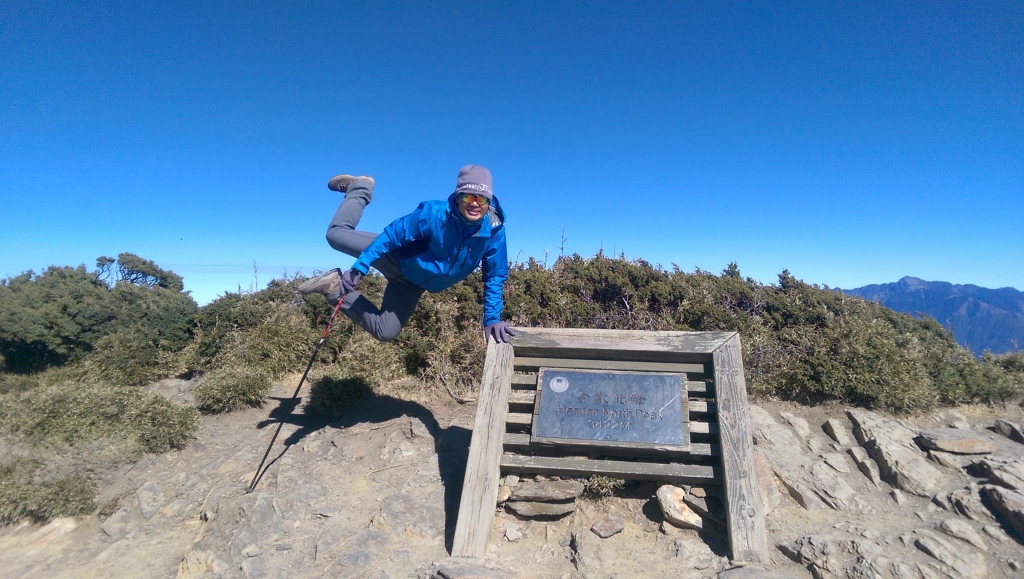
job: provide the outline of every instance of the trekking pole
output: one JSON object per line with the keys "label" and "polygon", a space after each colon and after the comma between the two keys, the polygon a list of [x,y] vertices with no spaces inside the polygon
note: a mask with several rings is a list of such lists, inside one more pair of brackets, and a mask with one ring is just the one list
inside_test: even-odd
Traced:
{"label": "trekking pole", "polygon": [[[326,327],[316,346],[294,393],[291,400],[295,400],[298,396],[302,386],[322,346],[325,342],[337,314],[343,301],[340,298],[330,317]],[[278,436],[283,427],[284,422],[283,417],[278,420],[278,426],[258,467],[251,483],[246,489],[246,494],[252,493],[261,476],[261,471]]]}

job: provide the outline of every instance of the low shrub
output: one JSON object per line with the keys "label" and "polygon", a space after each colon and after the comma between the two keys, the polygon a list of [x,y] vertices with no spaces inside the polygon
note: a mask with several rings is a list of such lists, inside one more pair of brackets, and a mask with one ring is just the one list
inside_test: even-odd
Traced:
{"label": "low shrub", "polygon": [[0,525],[27,519],[36,522],[43,523],[57,517],[86,515],[94,511],[97,488],[94,482],[82,474],[73,474],[66,476],[44,476],[41,462],[23,459],[0,462]]}
{"label": "low shrub", "polygon": [[100,439],[110,439],[116,443],[121,441],[134,452],[160,452],[183,447],[190,440],[198,425],[198,414],[194,408],[179,406],[161,397],[148,394],[135,387],[87,382],[48,382],[44,380],[34,387],[0,396],[0,431],[21,436],[35,444],[60,444],[73,446]]}
{"label": "low shrub", "polygon": [[207,413],[220,413],[252,407],[263,407],[271,382],[269,376],[256,368],[231,366],[217,369],[208,374],[196,388],[193,393],[196,406],[200,410]]}
{"label": "low shrub", "polygon": [[360,377],[351,377],[341,378],[330,376],[325,376],[312,383],[309,400],[306,409],[322,416],[334,417],[344,410],[365,399],[373,394],[373,389],[367,381]]}

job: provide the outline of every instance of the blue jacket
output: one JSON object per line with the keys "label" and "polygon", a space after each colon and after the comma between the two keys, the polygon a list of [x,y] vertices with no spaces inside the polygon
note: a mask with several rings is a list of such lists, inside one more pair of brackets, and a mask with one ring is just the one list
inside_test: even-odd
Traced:
{"label": "blue jacket", "polygon": [[466,278],[482,263],[484,290],[484,326],[499,321],[503,305],[503,286],[508,274],[508,264],[504,224],[505,216],[496,197],[492,199],[490,208],[478,227],[466,229],[458,213],[454,193],[446,201],[424,201],[411,213],[392,222],[360,255],[353,268],[366,275],[372,263],[385,254],[389,254],[399,265],[402,272],[410,282],[432,293],[441,291]]}

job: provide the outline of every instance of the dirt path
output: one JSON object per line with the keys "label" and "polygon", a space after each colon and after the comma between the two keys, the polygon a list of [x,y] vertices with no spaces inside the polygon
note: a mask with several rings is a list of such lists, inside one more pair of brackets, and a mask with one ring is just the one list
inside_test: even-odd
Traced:
{"label": "dirt path", "polygon": [[[142,459],[109,477],[100,500],[118,498],[116,512],[107,518],[61,519],[42,527],[28,524],[0,529],[0,576],[9,579],[44,577],[194,578],[225,577],[432,578],[450,547],[475,408],[440,399],[422,404],[379,396],[331,422],[307,415],[287,402],[293,385],[278,384],[266,408],[204,418],[196,439],[184,450]],[[502,510],[497,513],[485,562],[495,577],[582,578],[631,577],[711,577],[729,566],[726,538],[711,532],[682,531],[664,524],[654,496],[656,484],[632,484],[613,498],[581,501],[575,512],[558,520],[521,520]],[[828,576],[861,577],[853,566],[875,549],[871,559],[943,568],[914,545],[912,533],[935,528],[952,515],[925,497],[905,496],[898,505],[884,482],[878,487],[853,468],[843,475],[852,492],[847,510],[807,509],[788,496],[782,484],[768,483],[779,492],[767,520],[771,558],[766,567],[798,577],[810,577],[807,565],[786,558],[782,548],[812,534],[836,548],[849,548],[852,563]],[[842,410],[764,404],[763,410],[791,432],[781,413],[789,410],[807,420],[813,429],[795,447],[777,451],[809,458],[843,450],[818,428],[828,418],[842,417]],[[1008,537],[984,535],[988,577],[1013,577],[1015,561],[1024,561],[1022,545]],[[286,422],[255,493],[244,492],[281,416]],[[622,522],[623,531],[603,540],[589,530],[593,524],[611,515]],[[1003,455],[1024,459],[1024,445],[993,436]],[[951,490],[971,483],[968,475],[949,467],[942,472]],[[983,410],[969,417],[974,431],[983,434],[995,415]],[[991,518],[967,522],[978,529],[997,524]],[[932,427],[948,418],[938,415],[918,421]],[[786,456],[768,454],[769,461],[785,462]]]}

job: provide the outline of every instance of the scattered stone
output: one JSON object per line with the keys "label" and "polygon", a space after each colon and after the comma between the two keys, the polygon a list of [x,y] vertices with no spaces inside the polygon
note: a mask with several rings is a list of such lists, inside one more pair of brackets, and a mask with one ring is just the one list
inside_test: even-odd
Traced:
{"label": "scattered stone", "polygon": [[851,443],[846,427],[839,419],[828,419],[822,426],[822,428],[827,435],[833,440],[840,445],[845,446]]}
{"label": "scattered stone", "polygon": [[825,503],[808,487],[794,477],[790,476],[776,469],[776,473],[790,497],[806,509],[811,511],[820,510],[826,507]]}
{"label": "scattered stone", "polygon": [[576,508],[576,504],[575,500],[564,502],[551,502],[511,501],[506,503],[506,507],[510,509],[516,514],[525,517],[550,516],[562,516],[573,512]]}
{"label": "scattered stone", "polygon": [[1017,461],[1003,461],[992,459],[981,459],[971,463],[971,468],[980,472],[982,477],[987,477],[992,484],[1000,485],[1019,492],[1024,491],[1024,463]]}
{"label": "scattered stone", "polygon": [[988,520],[991,518],[987,510],[982,503],[977,491],[977,486],[973,484],[969,487],[950,492],[948,496],[949,503],[954,511],[973,520],[981,522]]}
{"label": "scattered stone", "polygon": [[827,464],[838,472],[846,474],[852,472],[844,455],[838,452],[828,452],[821,455],[826,464]]}
{"label": "scattered stone", "polygon": [[143,517],[148,521],[166,502],[162,488],[156,482],[147,482],[136,492],[139,502],[139,509]]}
{"label": "scattered stone", "polygon": [[928,457],[934,462],[942,466],[956,470],[960,470],[963,466],[954,454],[940,451],[933,450],[928,452]]}
{"label": "scattered stone", "polygon": [[539,482],[523,481],[511,489],[511,501],[538,501],[542,502],[563,501],[576,498],[582,494],[585,485],[581,482],[572,480],[565,481],[553,481]]}
{"label": "scattered stone", "polygon": [[796,579],[796,576],[785,572],[769,570],[758,567],[735,567],[735,568],[724,570],[717,574],[717,579]]}
{"label": "scattered stone", "polygon": [[702,529],[704,525],[701,517],[694,512],[685,503],[686,492],[682,489],[671,485],[663,485],[656,493],[661,510],[666,520],[678,526],[687,528]]}
{"label": "scattered stone", "polygon": [[500,505],[506,502],[510,498],[511,494],[511,489],[507,486],[499,486],[497,494],[497,504]]}
{"label": "scattered stone", "polygon": [[1002,419],[996,419],[994,427],[996,431],[1006,437],[1012,440],[1020,443],[1024,443],[1024,430],[1019,424]]}
{"label": "scattered stone", "polygon": [[[703,487],[691,487],[688,494],[695,497],[703,498],[707,496],[706,491]],[[760,475],[760,471],[758,474]]]}
{"label": "scattered stone", "polygon": [[278,551],[287,551],[292,549],[292,545],[289,543],[283,543],[276,545],[275,548]]}
{"label": "scattered stone", "polygon": [[116,539],[124,535],[138,525],[142,518],[141,514],[138,509],[129,509],[126,507],[122,507],[112,515],[101,525],[101,529],[109,536]]}
{"label": "scattered stone", "polygon": [[[768,461],[763,455],[761,449],[755,449],[754,456],[754,463],[758,478],[759,493],[761,498],[762,505],[765,515],[770,514],[783,501],[782,496],[775,482],[775,479]],[[689,492],[689,496],[700,498],[706,498],[706,491],[701,487],[692,487]]]}
{"label": "scattered stone", "polygon": [[808,422],[804,419],[787,412],[781,412],[780,415],[786,422],[792,426],[794,430],[801,438],[806,439],[810,436],[810,430]]}
{"label": "scattered stone", "polygon": [[315,515],[324,518],[328,518],[334,516],[340,512],[340,507],[336,505],[329,506],[325,506],[315,509]]}
{"label": "scattered stone", "polygon": [[1001,542],[1009,541],[1009,536],[998,526],[994,525],[983,525],[983,530],[986,534],[995,539]]}
{"label": "scattered stone", "polygon": [[971,544],[983,551],[988,551],[987,546],[974,528],[964,521],[960,519],[944,519],[940,525],[940,529],[947,534]]}
{"label": "scattered stone", "polygon": [[922,535],[916,539],[915,544],[922,551],[952,568],[966,579],[981,579],[987,576],[987,569],[984,556],[979,553],[966,552],[962,549],[958,549],[937,536],[922,533]]}
{"label": "scattered stone", "polygon": [[953,509],[949,502],[948,498],[948,494],[944,492],[941,492],[932,497],[932,504],[941,508],[948,511],[952,511]]}
{"label": "scattered stone", "polygon": [[1008,565],[1012,570],[1017,571],[1021,570],[1024,566],[1022,566],[1020,562],[1019,562],[1015,560],[1011,559],[1007,561]]}
{"label": "scattered stone", "polygon": [[414,418],[410,420],[410,431],[412,438],[433,438],[427,426],[418,418]]}
{"label": "scattered stone", "polygon": [[944,477],[935,467],[931,466],[913,446],[914,432],[895,420],[884,418],[872,412],[850,409],[846,411],[854,426],[854,434],[879,466],[881,478],[896,488],[924,497],[933,496]]}
{"label": "scattered stone", "polygon": [[948,424],[950,428],[969,430],[971,427],[970,423],[964,414],[949,409],[947,412],[950,418]]}
{"label": "scattered stone", "polygon": [[957,454],[990,454],[996,451],[996,447],[992,442],[979,436],[968,430],[952,428],[932,429],[921,431],[916,440],[922,448]]}
{"label": "scattered stone", "polygon": [[510,542],[515,542],[523,537],[523,533],[519,530],[518,526],[509,522],[504,523],[505,529],[504,538]]}
{"label": "scattered stone", "polygon": [[868,455],[867,451],[863,448],[859,446],[854,446],[847,451],[853,459],[858,468],[874,485],[879,486],[881,483],[880,474],[876,463]]}
{"label": "scattered stone", "polygon": [[504,571],[492,569],[478,565],[454,563],[447,563],[440,566],[437,572],[433,575],[432,579],[507,579],[511,575]]}
{"label": "scattered stone", "polygon": [[893,489],[890,494],[894,501],[899,505],[903,505],[906,501],[904,494],[898,489]]}
{"label": "scattered stone", "polygon": [[255,557],[261,555],[262,551],[257,545],[253,544],[245,548],[242,552],[243,555],[247,557]]}
{"label": "scattered stone", "polygon": [[807,447],[811,455],[819,455],[826,446],[825,440],[820,437],[813,436],[807,440]]}
{"label": "scattered stone", "polygon": [[264,565],[260,559],[249,558],[242,562],[241,568],[246,579],[260,579],[267,576]]}
{"label": "scattered stone", "polygon": [[1024,539],[1024,495],[1014,491],[994,486],[986,486],[981,488],[981,492],[995,511],[1000,514],[1003,518],[1017,534],[1019,538]]}
{"label": "scattered stone", "polygon": [[690,495],[685,495],[684,501],[691,509],[703,518],[707,518],[724,525],[726,516],[723,505],[715,497],[697,497]]}
{"label": "scattered stone", "polygon": [[505,477],[504,485],[511,488],[517,486],[521,478],[517,475],[511,474]]}
{"label": "scattered stone", "polygon": [[591,527],[591,531],[601,538],[605,539],[623,531],[624,525],[621,520],[613,516],[609,516],[597,522]]}

